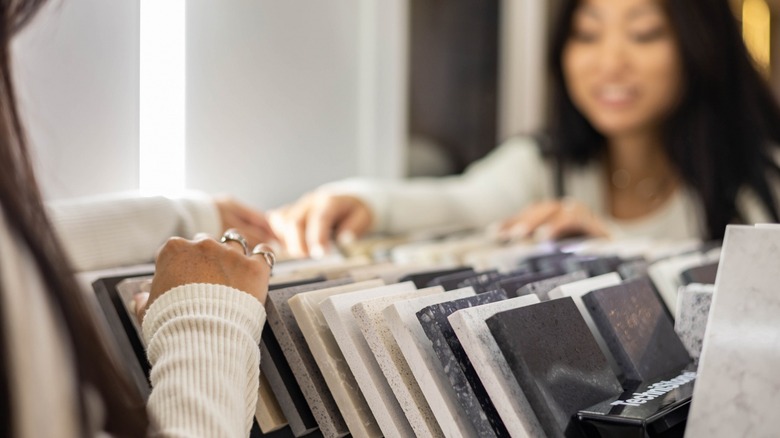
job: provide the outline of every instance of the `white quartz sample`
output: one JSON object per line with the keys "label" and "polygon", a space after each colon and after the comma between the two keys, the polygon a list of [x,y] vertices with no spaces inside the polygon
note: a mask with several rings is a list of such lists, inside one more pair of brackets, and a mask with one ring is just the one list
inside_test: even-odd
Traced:
{"label": "white quartz sample", "polygon": [[687,437],[776,437],[780,428],[780,416],[777,412],[780,401],[780,289],[780,230],[774,227],[728,226],[726,233],[706,332],[686,432]]}
{"label": "white quartz sample", "polygon": [[291,298],[288,302],[297,322],[338,407],[352,435],[356,437],[381,437],[381,432],[352,373],[346,363],[343,355],[320,310],[320,304],[328,297],[375,287],[382,286],[381,280],[372,280],[363,282],[298,294]]}
{"label": "white quartz sample", "polygon": [[436,420],[399,347],[392,335],[382,313],[390,305],[395,302],[432,295],[443,295],[444,289],[440,286],[400,294],[364,300],[352,306],[352,312],[355,319],[378,363],[380,368],[417,437],[438,437],[443,436]]}
{"label": "white quartz sample", "polygon": [[545,435],[537,418],[487,325],[486,320],[499,312],[539,303],[539,298],[535,295],[526,295],[457,311],[448,317],[450,323],[484,386],[505,426],[512,437],[525,437],[532,438]]}
{"label": "white quartz sample", "polygon": [[452,386],[442,367],[430,342],[416,316],[417,312],[431,305],[475,295],[473,288],[469,287],[434,295],[396,302],[383,311],[383,315],[408,365],[440,426],[444,436],[453,438],[460,437],[464,438],[476,436],[476,431],[458,402]]}
{"label": "white quartz sample", "polygon": [[413,431],[401,407],[391,389],[352,314],[351,309],[353,305],[363,300],[382,296],[398,294],[416,290],[412,281],[393,285],[362,290],[358,292],[331,296],[321,302],[320,310],[343,354],[344,364],[354,376],[358,387],[362,390],[367,403],[385,437],[404,437],[413,436]]}

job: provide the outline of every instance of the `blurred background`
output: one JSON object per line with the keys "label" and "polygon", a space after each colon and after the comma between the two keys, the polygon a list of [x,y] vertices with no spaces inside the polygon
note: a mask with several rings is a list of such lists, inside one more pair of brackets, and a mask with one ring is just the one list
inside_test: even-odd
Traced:
{"label": "blurred background", "polygon": [[[542,126],[545,112],[545,38],[557,0],[227,0],[216,2],[205,0],[53,0],[14,43],[14,60],[19,96],[46,197],[55,199],[131,190],[164,195],[191,188],[212,193],[230,192],[258,208],[267,209],[292,201],[321,183],[353,176],[388,178],[456,173],[512,135],[533,132]],[[780,0],[730,0],[752,53],[780,96]]]}

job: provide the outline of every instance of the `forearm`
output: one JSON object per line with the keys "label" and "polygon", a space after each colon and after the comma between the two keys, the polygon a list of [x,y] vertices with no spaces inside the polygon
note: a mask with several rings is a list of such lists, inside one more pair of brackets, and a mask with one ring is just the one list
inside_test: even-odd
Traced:
{"label": "forearm", "polygon": [[152,368],[151,376],[152,390],[148,407],[157,429],[154,433],[159,436],[184,436],[245,437],[249,435],[257,401],[260,355],[258,346],[266,312],[258,300],[247,294],[225,286],[195,284],[178,287],[161,296],[149,309],[144,320],[144,337],[148,344],[148,355]]}

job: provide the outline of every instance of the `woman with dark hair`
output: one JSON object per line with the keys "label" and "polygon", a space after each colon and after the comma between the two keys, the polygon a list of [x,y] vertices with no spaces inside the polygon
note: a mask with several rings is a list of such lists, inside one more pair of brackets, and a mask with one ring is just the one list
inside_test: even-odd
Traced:
{"label": "woman with dark hair", "polygon": [[[170,239],[158,252],[156,271],[148,300],[139,306],[151,365],[152,393],[146,403],[130,381],[112,346],[98,329],[93,313],[93,305],[74,280],[72,268],[47,216],[36,184],[17,108],[11,74],[9,48],[12,37],[30,21],[44,2],[40,0],[10,0],[0,2],[0,167],[0,389],[0,437],[61,437],[94,436],[103,431],[113,436],[248,436],[257,401],[260,356],[258,345],[265,320],[264,303],[272,259],[262,244],[249,253],[245,239],[236,232],[225,233],[221,243],[204,236],[192,241],[179,238]],[[106,200],[76,209],[61,205],[55,208],[65,232],[81,232],[88,243],[78,246],[72,240],[68,245],[81,266],[99,264],[101,255],[113,256],[125,250],[136,256],[138,248],[110,248],[108,241],[137,246],[132,237],[117,241],[96,218],[117,215]],[[116,201],[129,211],[150,207],[149,202]],[[218,212],[243,211],[232,204],[211,210],[218,222]],[[156,198],[151,204],[182,207]],[[236,219],[222,215],[223,223]],[[84,232],[91,222],[93,233]],[[178,218],[194,218],[182,212]]]}
{"label": "woman with dark hair", "polygon": [[480,227],[497,221],[504,237],[559,237],[578,233],[592,236],[719,239],[728,223],[778,222],[778,168],[776,161],[780,139],[780,111],[765,80],[752,63],[727,0],[680,1],[662,0],[564,0],[553,30],[550,57],[552,84],[548,132],[544,136],[513,138],[458,176],[397,182],[349,180],[323,186],[294,204],[271,213],[271,224],[292,254],[321,254],[331,237],[347,241],[370,231],[395,233],[445,225]]}

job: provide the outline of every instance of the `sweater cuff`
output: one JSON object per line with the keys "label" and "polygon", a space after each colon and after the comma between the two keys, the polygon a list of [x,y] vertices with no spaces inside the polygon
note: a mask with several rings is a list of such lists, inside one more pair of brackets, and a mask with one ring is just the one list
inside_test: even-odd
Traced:
{"label": "sweater cuff", "polygon": [[166,322],[178,318],[214,318],[232,321],[247,330],[259,345],[262,329],[266,319],[266,313],[263,305],[254,297],[237,289],[223,285],[197,283],[178,286],[160,296],[148,309],[144,318],[142,327],[144,339],[148,346],[155,335]]}

